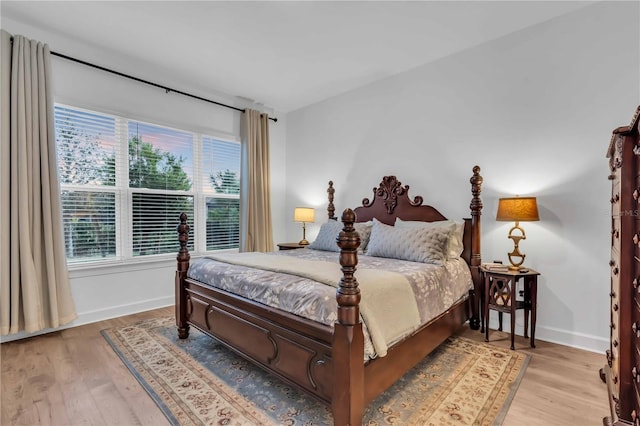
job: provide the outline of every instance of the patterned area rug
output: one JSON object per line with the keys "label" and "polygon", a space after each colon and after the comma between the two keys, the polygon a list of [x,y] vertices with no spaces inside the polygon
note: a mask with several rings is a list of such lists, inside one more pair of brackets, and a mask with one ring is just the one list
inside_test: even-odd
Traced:
{"label": "patterned area rug", "polygon": [[[175,425],[333,425],[333,420],[329,409],[312,398],[288,386],[275,377],[259,369],[192,327],[189,339],[178,340],[173,317],[146,321],[130,326],[102,331],[103,335],[171,422]],[[507,350],[459,337],[449,339],[367,407],[364,420],[365,425],[497,425],[501,424],[526,368],[528,356],[520,352]]]}

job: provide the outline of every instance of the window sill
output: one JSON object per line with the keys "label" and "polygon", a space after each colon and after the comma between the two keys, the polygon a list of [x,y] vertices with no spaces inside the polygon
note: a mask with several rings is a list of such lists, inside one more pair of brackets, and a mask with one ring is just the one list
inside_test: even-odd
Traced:
{"label": "window sill", "polygon": [[[115,273],[124,273],[128,272],[150,270],[167,267],[172,267],[175,271],[176,267],[176,254],[160,255],[151,258],[117,260],[101,262],[72,264],[68,266],[70,279],[96,276],[109,275]],[[191,261],[205,256],[209,253],[202,253],[198,254],[191,254]],[[214,253],[233,252],[238,252],[237,248],[232,250],[223,250],[217,251]]]}

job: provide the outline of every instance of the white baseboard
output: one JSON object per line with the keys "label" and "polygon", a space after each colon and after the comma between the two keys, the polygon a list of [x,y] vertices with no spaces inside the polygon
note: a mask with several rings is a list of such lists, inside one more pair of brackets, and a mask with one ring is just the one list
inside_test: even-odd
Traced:
{"label": "white baseboard", "polygon": [[[152,299],[91,311],[79,313],[77,319],[70,323],[55,329],[47,329],[34,333],[19,333],[0,337],[0,343],[3,343],[35,336],[51,332],[136,313],[158,308],[174,305],[174,295]],[[536,330],[536,340],[541,340],[603,354],[609,347],[609,340],[601,337],[554,328],[537,325]],[[498,319],[493,317],[490,321],[490,329],[498,329]],[[523,325],[516,322],[516,335],[523,335]],[[503,324],[503,330],[509,332],[509,319],[505,317]]]}
{"label": "white baseboard", "polygon": [[77,318],[73,321],[60,327],[53,329],[46,329],[33,333],[28,333],[22,332],[10,335],[0,337],[0,343],[8,342],[40,335],[96,322],[146,311],[163,307],[174,305],[175,297],[173,295],[141,301],[129,304],[114,306],[103,309],[79,313]]}
{"label": "white baseboard", "polygon": [[[601,337],[597,336],[549,327],[542,326],[537,323],[536,328],[535,339],[549,342],[585,350],[602,354],[609,348],[609,340]],[[516,335],[524,335],[523,325],[516,321]],[[498,318],[490,319],[490,329],[498,330]],[[505,316],[503,323],[503,331],[510,332],[509,319]]]}

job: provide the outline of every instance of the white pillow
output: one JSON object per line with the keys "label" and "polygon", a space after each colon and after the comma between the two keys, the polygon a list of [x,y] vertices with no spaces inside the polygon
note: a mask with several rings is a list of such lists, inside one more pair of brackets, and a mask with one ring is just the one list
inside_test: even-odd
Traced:
{"label": "white pillow", "polygon": [[425,228],[442,227],[448,228],[450,231],[450,235],[447,247],[447,259],[456,259],[460,257],[464,249],[463,241],[464,227],[464,221],[459,221],[447,220],[431,222],[417,221],[404,221],[396,217],[395,225],[396,227],[407,228],[412,228],[421,227]]}
{"label": "white pillow", "polygon": [[444,227],[397,227],[384,224],[374,219],[367,251],[367,255],[406,260],[425,263],[442,264],[446,259],[447,245],[451,229]]}
{"label": "white pillow", "polygon": [[[308,247],[312,249],[339,252],[340,250],[335,239],[343,228],[343,223],[335,220],[330,220],[322,225],[317,237]],[[354,227],[361,239],[361,243],[358,251],[362,253],[366,250],[368,244],[373,223],[372,221],[367,221],[369,222],[354,223]]]}

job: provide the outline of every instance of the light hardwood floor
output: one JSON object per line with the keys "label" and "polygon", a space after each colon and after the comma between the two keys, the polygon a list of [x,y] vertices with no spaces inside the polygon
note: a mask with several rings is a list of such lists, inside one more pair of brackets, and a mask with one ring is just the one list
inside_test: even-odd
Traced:
{"label": "light hardwood floor", "polygon": [[[125,325],[149,318],[173,315],[173,307],[155,310],[78,327],[32,338],[0,345],[1,366],[0,425],[168,425],[167,420],[99,333],[102,329]],[[608,411],[606,388],[598,376],[598,369],[606,363],[603,355],[540,341],[535,349],[529,349],[527,340],[518,336],[515,349],[530,354],[531,360],[504,423],[505,426],[554,425],[602,425],[602,418]],[[509,345],[508,334],[491,330],[490,343],[505,347]],[[483,341],[483,334],[467,329],[461,334],[474,340]]]}
{"label": "light hardwood floor", "polygon": [[[604,355],[542,341],[536,339],[536,348],[529,348],[529,340],[516,335],[515,349],[530,355],[530,362],[503,424],[505,426],[563,425],[590,426],[601,426],[603,417],[608,415],[609,409],[606,386],[599,378],[599,370],[607,362]],[[489,343],[508,349],[510,343],[509,333],[490,330]],[[484,341],[484,334],[467,328],[462,335],[477,341]]]}

